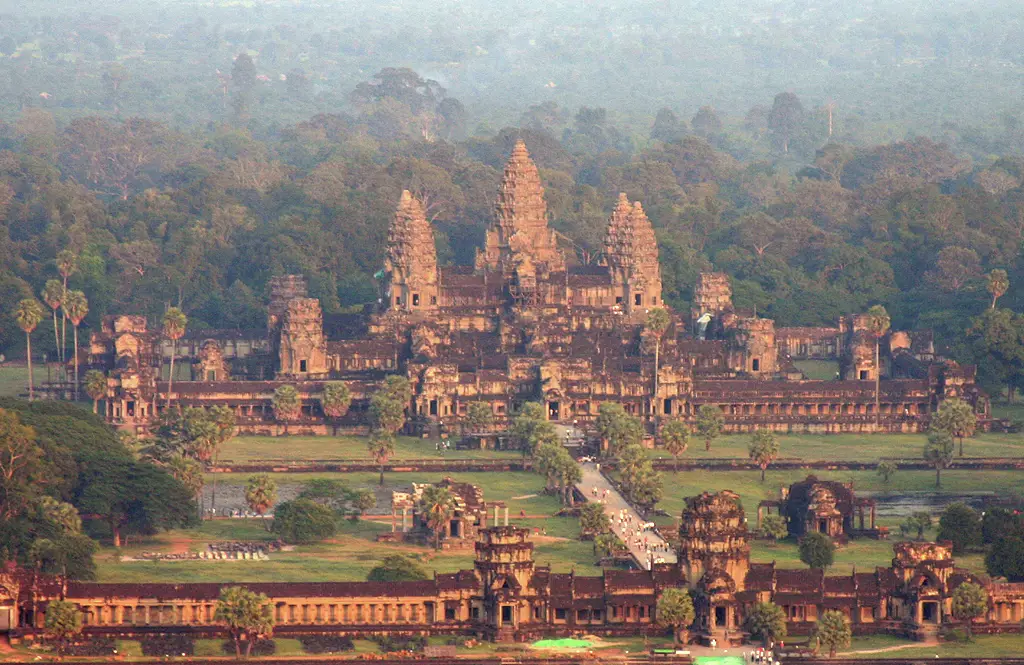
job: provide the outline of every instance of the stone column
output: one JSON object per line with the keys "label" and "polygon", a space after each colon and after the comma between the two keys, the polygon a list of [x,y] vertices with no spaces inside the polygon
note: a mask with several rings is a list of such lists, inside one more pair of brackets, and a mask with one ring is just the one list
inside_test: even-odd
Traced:
{"label": "stone column", "polygon": [[509,509],[507,505],[506,505],[504,509],[504,526],[509,526]]}

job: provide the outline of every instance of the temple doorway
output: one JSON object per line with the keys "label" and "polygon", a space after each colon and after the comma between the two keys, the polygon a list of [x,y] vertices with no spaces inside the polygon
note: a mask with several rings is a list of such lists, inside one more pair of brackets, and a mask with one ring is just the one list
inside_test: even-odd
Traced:
{"label": "temple doorway", "polygon": [[500,621],[501,625],[504,625],[513,623],[513,607],[510,605],[502,605],[501,608],[501,612]]}
{"label": "temple doorway", "polygon": [[938,603],[935,601],[924,601],[922,604],[922,622],[935,624],[939,623]]}
{"label": "temple doorway", "polygon": [[450,527],[449,529],[451,538],[461,538],[461,522],[458,520],[450,520]]}
{"label": "temple doorway", "polygon": [[714,621],[716,627],[725,627],[727,623],[727,608],[723,606],[716,606],[714,609]]}
{"label": "temple doorway", "polygon": [[551,401],[548,406],[549,410],[548,416],[549,420],[560,420],[560,403],[557,401]]}

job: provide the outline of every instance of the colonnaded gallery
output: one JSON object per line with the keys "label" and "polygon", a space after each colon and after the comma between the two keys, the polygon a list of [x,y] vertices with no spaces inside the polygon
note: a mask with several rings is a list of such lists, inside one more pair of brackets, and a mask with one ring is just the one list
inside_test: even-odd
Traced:
{"label": "colonnaded gallery", "polygon": [[[605,570],[600,577],[555,572],[535,562],[528,530],[514,526],[487,526],[485,509],[479,513],[474,569],[408,582],[244,583],[273,600],[277,634],[465,634],[500,640],[524,640],[582,632],[603,635],[633,635],[658,633],[657,600],[664,588],[680,587],[694,590],[696,618],[690,636],[729,645],[744,640],[744,615],[758,602],[773,601],[785,611],[791,635],[808,635],[822,611],[840,609],[850,620],[854,634],[885,633],[927,638],[951,622],[952,591],[966,581],[985,585],[989,606],[975,632],[1019,632],[1024,614],[1024,584],[992,583],[955,566],[949,543],[898,542],[890,567],[842,575],[827,575],[821,570],[791,570],[750,562],[749,532],[738,495],[725,491],[688,498],[680,519],[678,564],[654,564],[650,570]],[[215,583],[139,584],[72,582],[64,587],[58,579],[37,577],[30,570],[10,568],[0,572],[0,629],[16,640],[41,629],[46,603],[61,596],[77,604],[84,614],[87,635],[135,635],[223,630],[213,618],[221,585]]]}
{"label": "colonnaded gallery", "polygon": [[[403,191],[389,234],[380,304],[362,314],[325,316],[318,300],[309,298],[303,276],[283,275],[271,280],[267,330],[250,331],[194,330],[174,346],[142,316],[109,316],[90,340],[89,365],[108,372],[107,419],[123,427],[144,431],[168,395],[181,405],[227,405],[236,413],[240,430],[271,435],[281,431],[271,412],[272,392],[285,382],[296,386],[304,403],[300,420],[288,424],[292,434],[362,427],[368,398],[388,373],[407,375],[415,391],[408,408],[412,430],[465,416],[472,401],[489,403],[498,426],[525,401],[543,401],[550,420],[587,424],[605,401],[619,402],[630,412],[653,422],[656,416],[691,417],[703,403],[722,409],[727,432],[757,429],[827,432],[920,431],[943,398],[955,396],[969,401],[984,419],[989,401],[974,383],[974,369],[937,356],[929,333],[890,331],[877,340],[870,332],[866,315],[851,313],[829,328],[776,328],[773,321],[733,307],[729,277],[716,272],[699,275],[689,312],[670,312],[671,325],[656,343],[643,328],[650,309],[664,307],[656,234],[640,203],[621,195],[608,223],[602,260],[594,266],[570,262],[551,231],[538,170],[520,141],[505,168],[495,206],[495,218],[473,266],[438,266],[432,229],[420,201]],[[339,422],[327,423],[318,400],[326,380],[345,381],[353,396],[352,408]],[[792,362],[812,359],[839,361],[835,380],[809,380]],[[191,381],[164,382],[161,370],[174,352],[179,366],[191,367]],[[882,376],[876,409],[875,378]]]}

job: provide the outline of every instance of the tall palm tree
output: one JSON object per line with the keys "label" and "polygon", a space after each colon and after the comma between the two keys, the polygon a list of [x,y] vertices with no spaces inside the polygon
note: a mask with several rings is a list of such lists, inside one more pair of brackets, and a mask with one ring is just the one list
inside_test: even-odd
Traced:
{"label": "tall palm tree", "polygon": [[65,290],[61,282],[55,279],[47,280],[44,288],[41,293],[43,300],[52,310],[53,325],[54,329],[55,346],[59,363],[63,365],[63,351],[59,335],[57,321],[57,313],[61,308],[65,294]]}
{"label": "tall palm tree", "polygon": [[1001,269],[994,269],[988,274],[986,287],[988,291],[992,296],[991,309],[995,309],[998,298],[1005,294],[1009,288],[1009,280],[1007,272]]}
{"label": "tall palm tree", "polygon": [[647,319],[645,323],[645,331],[652,337],[654,342],[655,362],[654,385],[654,393],[652,403],[652,413],[657,419],[658,409],[658,388],[660,360],[660,345],[663,337],[671,322],[668,312],[663,308],[654,308],[648,312]]}
{"label": "tall palm tree", "polygon": [[90,370],[85,374],[84,381],[84,388],[86,393],[93,401],[93,409],[94,413],[98,413],[98,401],[106,396],[107,383],[107,379],[103,372],[96,370]]}
{"label": "tall palm tree", "polygon": [[[77,257],[71,250],[63,250],[57,254],[56,261],[57,269],[62,278],[62,295],[67,295],[68,278],[77,271]],[[65,315],[62,319],[61,331],[60,356],[62,366],[66,358],[66,323],[67,319]]]}
{"label": "tall palm tree", "polygon": [[891,319],[884,306],[876,305],[869,308],[867,313],[868,321],[868,331],[874,337],[875,341],[875,402],[876,428],[880,423],[880,376],[881,370],[879,362],[879,354],[880,338],[890,329]]}
{"label": "tall palm tree", "polygon": [[420,502],[420,509],[426,516],[427,524],[434,536],[435,549],[440,549],[440,536],[455,510],[455,498],[449,488],[438,486],[428,486],[422,492]]}
{"label": "tall palm tree", "polygon": [[168,379],[168,392],[166,402],[167,408],[170,409],[174,372],[174,366],[176,351],[176,342],[184,335],[187,324],[187,318],[183,311],[176,307],[169,307],[165,313],[163,319],[163,331],[165,336],[171,340],[172,344],[170,366],[170,373]]}
{"label": "tall palm tree", "polygon": [[27,358],[29,378],[29,399],[34,401],[34,385],[32,363],[31,340],[31,334],[36,328],[44,316],[44,311],[41,304],[33,298],[26,298],[19,302],[14,315],[18,325],[26,333]]}
{"label": "tall palm tree", "polygon": [[77,334],[79,326],[89,312],[88,301],[85,295],[82,291],[71,291],[66,294],[62,307],[66,317],[72,322],[74,339],[74,398],[77,402],[79,395],[79,373],[78,336]]}

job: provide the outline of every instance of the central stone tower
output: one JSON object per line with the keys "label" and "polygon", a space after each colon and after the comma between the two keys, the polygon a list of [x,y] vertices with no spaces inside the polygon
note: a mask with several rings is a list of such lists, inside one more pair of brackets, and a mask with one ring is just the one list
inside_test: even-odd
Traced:
{"label": "central stone tower", "polygon": [[548,227],[546,205],[538,169],[530,157],[525,144],[520,140],[516,144],[504,172],[495,206],[496,220],[492,228],[487,231],[483,251],[478,250],[476,261],[477,270],[499,271],[509,278],[520,273],[526,282],[530,277],[543,276],[566,269],[564,257],[558,249],[554,232]]}
{"label": "central stone tower", "polygon": [[422,203],[406,189],[402,194],[389,234],[385,266],[390,282],[389,309],[405,312],[432,311],[437,310],[439,294],[437,258],[432,229],[426,218]]}
{"label": "central stone tower", "polygon": [[648,308],[661,306],[662,285],[657,242],[652,225],[639,202],[630,203],[626,195],[621,193],[610,220],[605,240],[605,256],[612,278],[616,302],[628,313],[644,313]]}

